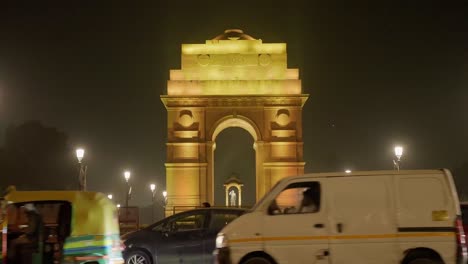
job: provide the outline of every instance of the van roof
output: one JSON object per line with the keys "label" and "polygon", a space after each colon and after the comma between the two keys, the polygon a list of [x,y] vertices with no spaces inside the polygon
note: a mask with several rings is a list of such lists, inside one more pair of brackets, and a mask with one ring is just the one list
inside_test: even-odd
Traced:
{"label": "van roof", "polygon": [[339,177],[362,176],[368,176],[391,175],[413,175],[436,174],[447,173],[445,169],[435,169],[431,170],[399,170],[401,171],[393,170],[387,170],[365,171],[355,171],[349,173],[343,172],[335,172],[315,173],[311,173],[300,175],[287,177],[284,179],[289,179],[293,178],[296,179],[300,178],[319,177]]}

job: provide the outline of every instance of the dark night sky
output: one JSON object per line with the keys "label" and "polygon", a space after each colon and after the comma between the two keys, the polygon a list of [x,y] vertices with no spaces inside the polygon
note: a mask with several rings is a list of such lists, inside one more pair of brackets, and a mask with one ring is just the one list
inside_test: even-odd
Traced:
{"label": "dark night sky", "polygon": [[[285,1],[280,5],[270,1],[179,1],[148,1],[148,5],[127,2],[127,6],[87,4],[83,1],[66,1],[66,6],[47,4],[22,6],[18,3],[1,3],[0,11],[0,145],[8,124],[20,124],[28,120],[40,120],[44,125],[56,127],[69,135],[71,145],[82,145],[87,149],[86,160],[89,167],[89,184],[91,189],[118,194],[123,190],[122,170],[129,167],[134,174],[137,201],[151,201],[147,183],[154,181],[161,185],[165,182],[166,111],[158,96],[165,93],[170,69],[180,69],[180,44],[185,43],[203,43],[229,28],[241,28],[248,34],[269,43],[287,42],[289,68],[299,68],[304,92],[311,95],[303,110],[306,171],[392,169],[393,146],[401,143],[405,148],[403,167],[408,168],[458,168],[468,160],[468,7],[447,1],[398,1],[369,5],[337,5],[312,1]],[[233,144],[232,136],[244,142],[245,135],[234,129],[222,132],[218,145],[226,146],[215,157],[223,160],[217,168],[220,182],[235,171],[245,178],[254,171],[254,160],[245,161],[245,151],[252,155],[251,142]]]}

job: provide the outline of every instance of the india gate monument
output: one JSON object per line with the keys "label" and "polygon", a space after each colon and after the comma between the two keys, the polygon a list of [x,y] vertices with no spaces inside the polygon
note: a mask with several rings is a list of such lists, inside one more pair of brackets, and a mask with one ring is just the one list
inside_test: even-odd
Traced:
{"label": "india gate monument", "polygon": [[[288,69],[286,43],[265,43],[237,29],[232,29],[202,44],[182,44],[181,55],[181,69],[172,69],[167,84],[167,94],[160,97],[167,110],[167,133],[166,182],[167,198],[166,215],[185,210],[189,207],[199,206],[206,201],[214,204],[214,176],[216,138],[225,128],[238,127],[246,130],[254,140],[253,146],[255,153],[256,200],[260,199],[281,177],[304,174],[302,123],[302,108],[308,98],[308,94],[303,94],[298,69]],[[221,205],[225,201],[216,201]]]}

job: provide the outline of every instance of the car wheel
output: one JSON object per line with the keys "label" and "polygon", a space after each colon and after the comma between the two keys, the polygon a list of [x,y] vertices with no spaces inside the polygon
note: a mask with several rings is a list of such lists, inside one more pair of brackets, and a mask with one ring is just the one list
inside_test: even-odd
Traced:
{"label": "car wheel", "polygon": [[438,260],[436,260],[425,258],[417,258],[419,259],[415,259],[409,262],[408,264],[442,264],[442,262]]}
{"label": "car wheel", "polygon": [[151,264],[152,262],[150,257],[144,252],[140,250],[135,250],[128,254],[125,261],[126,264]]}
{"label": "car wheel", "polygon": [[247,261],[242,262],[242,264],[272,264],[272,262],[266,258],[262,257],[255,256],[257,257],[251,257],[246,260]]}

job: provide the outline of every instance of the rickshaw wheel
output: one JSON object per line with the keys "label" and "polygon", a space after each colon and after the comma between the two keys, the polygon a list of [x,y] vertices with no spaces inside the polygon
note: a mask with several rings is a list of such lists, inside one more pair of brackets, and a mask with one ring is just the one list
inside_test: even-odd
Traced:
{"label": "rickshaw wheel", "polygon": [[151,259],[148,255],[148,254],[140,250],[135,250],[130,253],[126,259],[126,264],[150,264],[152,263]]}

